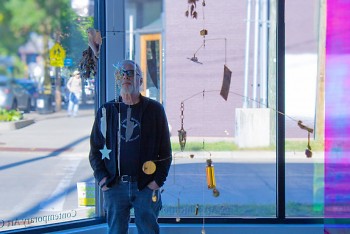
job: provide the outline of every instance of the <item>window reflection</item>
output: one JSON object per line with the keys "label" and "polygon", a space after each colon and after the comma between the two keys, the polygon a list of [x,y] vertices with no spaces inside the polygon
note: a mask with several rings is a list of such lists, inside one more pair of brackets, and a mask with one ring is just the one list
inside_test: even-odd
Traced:
{"label": "window reflection", "polygon": [[[318,50],[322,47],[322,26],[320,27],[325,8],[322,8],[319,1],[308,1],[306,5],[305,2],[286,3],[286,50],[285,60],[286,66],[285,70],[286,84],[285,82],[286,113],[290,118],[286,118],[286,215],[290,217],[323,217],[324,185],[324,157],[323,144],[324,134],[321,128],[324,123],[324,119],[321,106],[324,101],[318,78],[322,76],[322,66],[320,62],[322,59],[322,52]],[[311,129],[310,139],[310,143],[308,146],[308,131],[298,127],[296,121],[302,121],[302,124]],[[309,149],[309,145],[313,156],[309,157],[304,153]],[[300,15],[297,19],[293,16],[296,11]],[[303,8],[298,7],[299,4],[303,4]],[[319,102],[319,106],[315,105]]]}
{"label": "window reflection", "polygon": [[0,87],[0,104],[3,98],[12,100],[11,105],[0,105],[0,174],[1,178],[0,185],[3,189],[0,194],[0,231],[5,231],[72,221],[95,217],[94,182],[87,159],[89,148],[88,139],[94,116],[94,76],[90,76],[84,83],[81,90],[83,94],[79,102],[79,109],[78,114],[75,118],[67,116],[67,90],[66,85],[74,70],[79,69],[79,63],[82,57],[82,51],[88,48],[86,29],[93,26],[94,1],[43,1],[21,1],[5,0],[0,7],[0,29],[2,37],[0,44],[0,76],[10,80],[18,85],[10,93],[8,88]]}

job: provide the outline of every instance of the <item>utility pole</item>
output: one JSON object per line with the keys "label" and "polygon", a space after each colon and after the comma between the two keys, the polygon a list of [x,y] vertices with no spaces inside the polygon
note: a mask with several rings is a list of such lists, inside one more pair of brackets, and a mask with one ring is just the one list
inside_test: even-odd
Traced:
{"label": "utility pole", "polygon": [[253,81],[253,85],[252,89],[253,93],[253,108],[256,108],[257,106],[257,102],[260,101],[258,97],[257,99],[258,80],[257,82],[258,73],[258,69],[259,51],[259,45],[260,35],[259,31],[260,23],[260,0],[255,0],[255,10],[254,29],[254,60]]}
{"label": "utility pole", "polygon": [[250,49],[250,35],[251,7],[251,0],[247,0],[247,7],[246,32],[246,36],[245,55],[245,63],[244,82],[244,95],[243,108],[247,108],[248,106],[248,88],[249,70],[249,59],[250,53],[249,55]]}
{"label": "utility pole", "polygon": [[[62,107],[61,89],[61,85],[62,81],[61,76],[61,67],[57,67],[56,65],[55,70],[55,77],[56,75],[55,84],[55,103],[56,103],[55,107],[55,111],[57,112],[61,111]],[[60,31],[57,31],[56,34],[56,43],[60,43],[60,38],[61,34]]]}

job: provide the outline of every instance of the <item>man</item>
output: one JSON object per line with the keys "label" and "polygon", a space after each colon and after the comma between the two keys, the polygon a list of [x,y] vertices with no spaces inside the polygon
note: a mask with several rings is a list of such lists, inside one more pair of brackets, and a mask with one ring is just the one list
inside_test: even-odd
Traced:
{"label": "man", "polygon": [[77,116],[78,111],[79,107],[79,101],[81,96],[82,90],[82,82],[81,80],[79,71],[74,71],[72,76],[67,83],[67,88],[69,91],[69,99],[67,111],[68,112],[68,116],[73,116],[73,117]]}
{"label": "man", "polygon": [[90,139],[91,147],[89,157],[90,163],[97,181],[103,192],[104,198],[104,208],[106,212],[109,233],[122,234],[128,233],[128,226],[130,218],[130,209],[134,208],[136,226],[139,234],[146,234],[159,233],[159,227],[157,220],[162,204],[160,190],[166,180],[172,159],[172,154],[167,120],[164,109],[161,104],[140,94],[139,90],[142,83],[142,77],[140,68],[134,61],[124,60],[116,70],[117,83],[120,87],[120,97],[101,106],[97,112]]}

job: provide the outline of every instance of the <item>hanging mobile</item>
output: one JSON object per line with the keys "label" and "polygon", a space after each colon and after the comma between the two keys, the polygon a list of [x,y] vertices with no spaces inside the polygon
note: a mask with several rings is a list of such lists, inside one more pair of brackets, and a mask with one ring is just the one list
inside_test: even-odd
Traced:
{"label": "hanging mobile", "polygon": [[147,161],[143,164],[142,168],[143,172],[148,175],[149,175],[153,174],[156,170],[156,164],[152,161]]}
{"label": "hanging mobile", "polygon": [[199,208],[199,204],[196,204],[195,211],[195,215],[198,215]]}
{"label": "hanging mobile", "polygon": [[312,156],[312,154],[310,142],[310,134],[313,133],[313,129],[306,126],[307,125],[302,124],[302,121],[299,120],[298,122],[298,126],[302,129],[306,130],[308,133],[308,141],[307,150],[306,148],[305,153],[306,157],[311,158]]}
{"label": "hanging mobile", "polygon": [[201,33],[199,34],[205,38],[206,35],[208,35],[208,30],[204,29],[203,29],[199,32]]}
{"label": "hanging mobile", "polygon": [[313,157],[312,156],[312,153],[310,143],[310,132],[308,132],[308,142],[307,149],[305,151],[305,155],[309,158]]}
{"label": "hanging mobile", "polygon": [[206,174],[207,179],[207,183],[208,189],[213,189],[213,195],[214,197],[218,197],[220,194],[218,189],[216,189],[216,184],[215,175],[214,166],[212,165],[212,161],[211,159],[207,159]]}
{"label": "hanging mobile", "polygon": [[205,21],[204,8],[206,5],[205,1],[202,2],[203,18],[203,29],[200,31],[200,35],[203,36],[204,42],[205,45],[205,36],[208,35],[208,30],[204,28]]}
{"label": "hanging mobile", "polygon": [[208,189],[212,189],[216,187],[216,183],[215,179],[214,168],[212,164],[212,160],[211,159],[207,159],[206,174],[207,179],[207,183]]}
{"label": "hanging mobile", "polygon": [[219,189],[218,191],[215,187],[213,190],[213,195],[214,197],[218,197],[220,194]]}
{"label": "hanging mobile", "polygon": [[153,190],[152,197],[152,201],[155,202],[157,201],[156,190]]}
{"label": "hanging mobile", "polygon": [[145,174],[149,175],[153,174],[156,170],[156,166],[155,162],[163,161],[165,160],[169,160],[173,157],[171,156],[169,156],[169,157],[157,160],[153,160],[153,161],[150,160],[143,163],[142,168],[142,169]]}
{"label": "hanging mobile", "polygon": [[186,132],[183,127],[184,113],[184,102],[181,102],[181,128],[182,129],[178,130],[179,142],[181,150],[182,151],[184,151],[186,143]]}

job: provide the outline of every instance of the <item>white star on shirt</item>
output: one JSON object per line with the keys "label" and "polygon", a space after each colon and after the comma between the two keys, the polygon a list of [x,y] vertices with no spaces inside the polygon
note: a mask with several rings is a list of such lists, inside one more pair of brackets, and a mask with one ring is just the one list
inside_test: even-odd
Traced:
{"label": "white star on shirt", "polygon": [[109,153],[112,151],[109,149],[107,149],[106,144],[105,144],[103,149],[99,151],[102,153],[102,161],[104,158],[111,159],[109,157]]}

